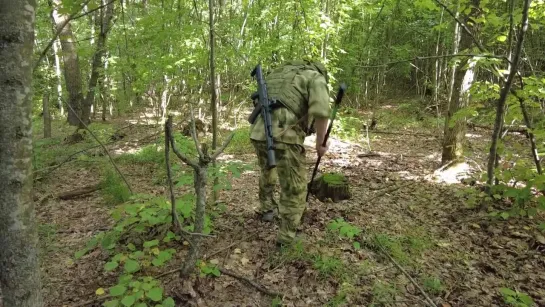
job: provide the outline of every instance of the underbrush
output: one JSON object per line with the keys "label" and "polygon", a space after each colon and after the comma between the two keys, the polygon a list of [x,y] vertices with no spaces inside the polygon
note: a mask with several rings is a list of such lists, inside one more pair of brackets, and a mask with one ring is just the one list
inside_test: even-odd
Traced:
{"label": "underbrush", "polygon": [[111,205],[115,205],[123,203],[129,200],[130,196],[130,191],[127,186],[118,173],[110,166],[105,170],[103,178],[100,184],[101,186],[101,192],[103,197],[107,204]]}
{"label": "underbrush", "polygon": [[[320,241],[310,244],[303,241],[298,241],[291,246],[283,249],[281,254],[272,260],[273,266],[284,264],[291,264],[299,266],[303,263],[314,270],[319,278],[324,281],[329,280],[338,285],[336,294],[328,300],[327,306],[346,306],[356,302],[373,306],[379,306],[391,303],[404,291],[396,283],[389,280],[384,280],[374,274],[380,264],[373,261],[374,257],[359,261],[346,255],[356,254],[364,248],[377,254],[387,253],[403,266],[419,268],[418,261],[424,252],[433,246],[432,240],[426,235],[425,229],[417,228],[404,235],[392,235],[381,233],[373,233],[365,232],[359,227],[346,221],[342,218],[332,220],[328,223],[326,232]],[[431,293],[440,295],[445,288],[438,276],[422,274],[420,280],[423,287]],[[340,244],[345,245],[350,242],[351,250],[337,248]],[[377,257],[380,261],[390,265],[388,259],[384,257]],[[365,281],[368,277],[373,279],[370,285]],[[362,297],[361,293],[369,293]]]}
{"label": "underbrush", "polygon": [[365,137],[366,127],[369,129],[370,134],[372,134],[373,129],[389,131],[402,130],[425,130],[442,128],[444,124],[444,116],[437,117],[435,109],[426,109],[426,105],[421,101],[417,99],[403,101],[396,105],[386,106],[377,106],[367,110],[358,110],[348,107],[339,109],[339,110],[332,134],[336,136],[353,141],[358,141]]}
{"label": "underbrush", "polygon": [[[67,124],[65,121],[52,121],[52,138],[43,138],[43,126],[38,121],[33,127],[33,167],[34,171],[45,172],[51,167],[63,162],[68,158],[73,155],[72,160],[82,163],[90,163],[105,159],[102,150],[96,140],[85,130],[79,130],[83,140],[73,143],[67,142],[67,138],[73,134],[76,128]],[[89,128],[93,133],[103,144],[108,142],[115,129],[111,124],[97,122],[89,124]],[[98,146],[94,149],[84,151],[94,146]],[[94,156],[96,151],[100,152],[100,155]]]}
{"label": "underbrush", "polygon": [[233,138],[228,146],[225,151],[226,154],[242,154],[253,153],[254,150],[250,138],[250,126],[243,126],[245,127],[238,128],[235,132]]}

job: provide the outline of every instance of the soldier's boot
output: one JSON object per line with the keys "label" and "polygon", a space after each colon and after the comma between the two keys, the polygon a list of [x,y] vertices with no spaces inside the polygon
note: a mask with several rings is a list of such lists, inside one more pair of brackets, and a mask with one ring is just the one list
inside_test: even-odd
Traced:
{"label": "soldier's boot", "polygon": [[265,222],[273,222],[274,218],[274,212],[273,210],[269,210],[261,214],[261,220]]}

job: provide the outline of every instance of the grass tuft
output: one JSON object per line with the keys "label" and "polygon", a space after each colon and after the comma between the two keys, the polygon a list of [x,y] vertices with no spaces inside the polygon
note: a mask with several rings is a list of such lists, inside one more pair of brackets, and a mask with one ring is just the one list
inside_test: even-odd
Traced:
{"label": "grass tuft", "polygon": [[130,196],[130,192],[128,188],[122,178],[114,171],[110,169],[106,170],[104,178],[101,183],[101,191],[106,202],[110,205],[115,205],[123,203],[129,200]]}

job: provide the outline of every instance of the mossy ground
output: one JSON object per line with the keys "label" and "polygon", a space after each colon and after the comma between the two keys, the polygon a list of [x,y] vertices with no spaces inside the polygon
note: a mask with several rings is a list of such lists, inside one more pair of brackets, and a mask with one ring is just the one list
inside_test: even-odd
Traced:
{"label": "mossy ground", "polygon": [[337,173],[326,173],[320,178],[326,183],[330,186],[343,186],[347,184],[346,180],[347,180],[345,176],[341,174]]}

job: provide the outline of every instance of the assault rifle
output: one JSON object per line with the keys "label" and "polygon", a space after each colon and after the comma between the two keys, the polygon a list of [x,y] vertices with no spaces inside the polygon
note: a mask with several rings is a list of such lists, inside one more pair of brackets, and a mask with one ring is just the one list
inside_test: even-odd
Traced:
{"label": "assault rifle", "polygon": [[264,122],[267,150],[267,167],[270,169],[276,167],[275,150],[273,139],[271,113],[273,108],[276,104],[276,102],[269,100],[266,85],[262,73],[261,64],[259,64],[251,71],[251,76],[256,78],[258,85],[257,96],[255,93],[251,96],[253,101],[256,97],[258,101],[251,115],[249,116],[248,120],[252,125],[257,118],[258,115],[261,114]]}

